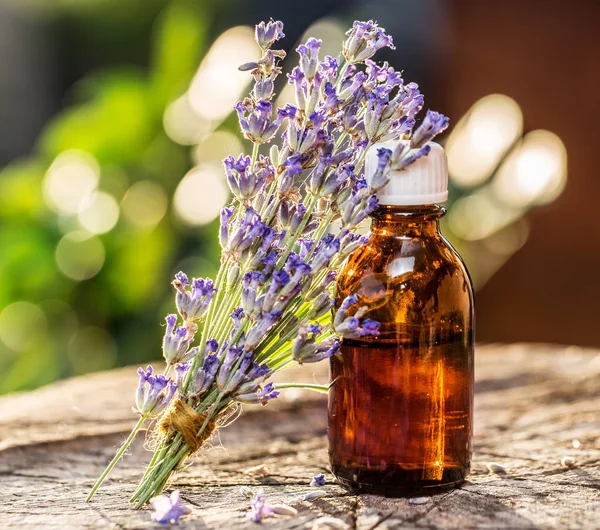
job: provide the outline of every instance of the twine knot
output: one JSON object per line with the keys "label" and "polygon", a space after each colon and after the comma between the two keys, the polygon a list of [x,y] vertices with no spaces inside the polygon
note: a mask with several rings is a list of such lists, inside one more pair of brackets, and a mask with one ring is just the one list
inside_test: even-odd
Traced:
{"label": "twine knot", "polygon": [[216,421],[209,419],[207,422],[208,415],[204,414],[198,412],[184,401],[180,399],[176,399],[161,419],[158,425],[158,429],[163,435],[167,436],[175,432],[179,432],[193,453],[199,450],[212,435],[217,426]]}

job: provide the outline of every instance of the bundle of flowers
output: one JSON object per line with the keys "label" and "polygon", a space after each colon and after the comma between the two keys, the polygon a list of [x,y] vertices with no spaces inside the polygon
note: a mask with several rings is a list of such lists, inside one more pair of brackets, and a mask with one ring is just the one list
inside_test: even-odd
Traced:
{"label": "bundle of flowers", "polygon": [[[174,470],[203,446],[212,434],[244,403],[266,404],[288,385],[274,386],[270,376],[296,363],[314,363],[338,354],[341,339],[378,334],[379,323],[363,318],[365,310],[352,295],[334,307],[335,274],[347,255],[367,240],[357,232],[360,223],[379,206],[374,194],[387,183],[389,169],[401,170],[430,151],[427,142],[446,127],[449,119],[429,110],[420,126],[415,129],[415,117],[425,103],[416,83],[406,83],[393,67],[370,60],[378,49],[393,46],[392,38],[373,21],[355,23],[348,32],[340,58],[320,57],[321,41],[312,38],[297,48],[299,63],[287,77],[295,92],[296,104],[273,110],[274,87],[285,51],[272,48],[284,35],[281,21],[257,24],[255,38],[263,56],[240,67],[255,79],[250,95],[235,106],[242,134],[254,144],[251,155],[228,156],[223,163],[233,200],[220,214],[221,265],[215,280],[189,277],[180,271],[172,282],[178,314],[167,315],[162,350],[166,365],[164,374],[154,374],[152,367],[138,370],[140,378],[136,399],[137,425],[89,494],[89,501],[139,431],[148,422],[153,422],[154,454],[131,500],[139,508],[164,489]],[[366,180],[362,175],[366,153],[376,142],[404,138],[395,151],[379,148],[377,171]],[[327,391],[317,385],[304,386]]]}

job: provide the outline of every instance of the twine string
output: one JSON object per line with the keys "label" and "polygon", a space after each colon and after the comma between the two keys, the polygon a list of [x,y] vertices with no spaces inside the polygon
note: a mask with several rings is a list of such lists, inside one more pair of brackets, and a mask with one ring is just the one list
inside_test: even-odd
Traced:
{"label": "twine string", "polygon": [[168,436],[176,432],[179,432],[190,449],[192,454],[201,449],[209,438],[210,438],[217,427],[217,423],[211,419],[207,422],[205,428],[201,431],[202,427],[207,419],[207,415],[200,413],[195,410],[183,400],[177,398],[161,419],[158,425],[158,431],[164,436]]}

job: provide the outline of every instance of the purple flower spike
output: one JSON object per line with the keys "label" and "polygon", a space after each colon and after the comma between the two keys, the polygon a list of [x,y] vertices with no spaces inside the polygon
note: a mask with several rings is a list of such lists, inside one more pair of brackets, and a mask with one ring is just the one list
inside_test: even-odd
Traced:
{"label": "purple flower spike", "polygon": [[411,139],[411,147],[418,148],[424,145],[448,127],[449,123],[449,118],[435,111],[428,110],[422,123],[415,131]]}
{"label": "purple flower spike", "polygon": [[427,144],[419,149],[409,151],[408,154],[399,160],[394,167],[394,169],[401,170],[405,168],[423,156],[427,156],[432,148]]}
{"label": "purple flower spike", "polygon": [[277,323],[281,316],[282,312],[279,310],[272,310],[272,311],[259,315],[256,323],[248,332],[245,343],[245,349],[249,351],[253,349],[261,342],[268,331]]}
{"label": "purple flower spike", "polygon": [[312,273],[315,275],[329,265],[331,260],[340,250],[340,239],[332,239],[325,237],[320,242],[315,255],[312,260]]}
{"label": "purple flower spike", "polygon": [[319,68],[326,82],[329,83],[334,80],[337,76],[338,70],[338,63],[337,59],[330,56],[326,56],[323,62],[319,63]]}
{"label": "purple flower spike", "polygon": [[349,339],[379,334],[380,327],[380,323],[367,318],[361,321],[362,317],[368,310],[367,306],[363,306],[357,309],[355,313],[351,316],[347,315],[350,308],[358,303],[358,298],[354,293],[345,299],[337,311],[334,318],[333,326],[336,332],[344,337]]}
{"label": "purple flower spike", "polygon": [[180,326],[174,329],[176,319],[176,315],[168,315],[165,319],[167,323],[162,345],[163,355],[167,363],[171,365],[184,362],[193,357],[196,352],[189,349],[197,329],[197,325],[192,322],[187,322],[185,326]]}
{"label": "purple flower spike", "polygon": [[202,367],[195,373],[193,381],[194,381],[193,390],[190,397],[198,398],[208,391],[214,380],[219,366],[219,359],[217,355],[213,354],[210,354],[205,357]]}
{"label": "purple flower spike", "polygon": [[240,155],[237,160],[232,155],[225,158],[223,162],[229,186],[233,194],[238,198],[247,202],[259,193],[269,177],[274,176],[274,169],[268,158],[261,156],[260,160],[256,165],[255,170],[250,171],[251,160],[249,156]]}
{"label": "purple flower spike", "polygon": [[362,62],[371,57],[380,49],[387,46],[391,49],[395,49],[393,42],[392,37],[386,34],[384,29],[379,27],[373,20],[365,22],[355,21],[353,27],[345,34],[349,37],[344,43],[343,52],[346,59],[349,63],[357,63]]}
{"label": "purple flower spike", "polygon": [[249,403],[265,405],[272,399],[276,399],[279,394],[272,383],[269,383],[261,389],[255,392],[244,394],[237,394],[235,397],[236,400],[243,403]]}
{"label": "purple flower spike", "polygon": [[213,282],[209,279],[193,279],[191,291],[186,288],[188,284],[182,282],[178,276],[183,273],[178,274],[172,284],[177,291],[176,296],[176,304],[179,312],[183,319],[191,322],[199,320],[206,312],[216,290]]}
{"label": "purple flower spike", "polygon": [[180,490],[174,490],[170,496],[160,495],[153,498],[149,501],[154,510],[155,511],[151,514],[152,520],[160,524],[178,524],[181,517],[190,513],[191,513],[191,510],[181,504],[180,494]]}
{"label": "purple flower spike", "polygon": [[338,352],[340,347],[339,340],[335,337],[320,339],[319,334],[322,328],[317,324],[305,325],[307,324],[300,324],[298,330],[298,334],[294,341],[292,348],[292,356],[294,360],[300,364],[317,362],[330,357]]}
{"label": "purple flower spike", "polygon": [[322,41],[311,37],[305,44],[299,46],[296,50],[300,56],[300,69],[307,79],[312,80],[317,71],[318,61],[318,57]]}
{"label": "purple flower spike", "polygon": [[243,348],[231,345],[228,349],[222,364],[219,369],[216,380],[217,386],[222,392],[230,376],[232,367],[235,362],[242,354],[242,349]]}
{"label": "purple flower spike", "polygon": [[260,99],[254,105],[250,99],[243,102],[238,102],[234,107],[238,115],[238,120],[245,137],[255,143],[263,144],[271,141],[279,129],[285,117],[284,115],[278,113],[274,121],[272,118],[272,106],[271,102],[265,99]]}
{"label": "purple flower spike", "polygon": [[180,271],[175,275],[175,279],[182,283],[182,285],[186,286],[189,285],[189,280],[187,276],[184,272]]}
{"label": "purple flower spike", "polygon": [[263,20],[255,28],[255,39],[258,45],[264,50],[269,49],[275,41],[285,37],[283,30],[285,25],[280,21],[274,21],[272,20],[266,24]]}
{"label": "purple flower spike", "polygon": [[142,368],[138,368],[138,373],[140,379],[136,395],[136,409],[139,414],[149,417],[155,417],[163,411],[172,399],[177,389],[177,384],[162,375],[154,376],[152,367],[148,366],[145,372]]}
{"label": "purple flower spike", "polygon": [[372,191],[374,192],[381,189],[389,181],[388,174],[390,166],[390,162],[392,155],[392,150],[385,148],[381,148],[377,150],[378,163],[375,172],[369,177],[369,185]]}
{"label": "purple flower spike", "polygon": [[177,364],[175,366],[176,378],[177,386],[181,389],[183,386],[184,379],[191,366],[191,361]]}
{"label": "purple flower spike", "polygon": [[253,363],[253,352],[246,352],[243,356],[239,366],[234,374],[232,375],[227,383],[223,389],[223,393],[234,393],[239,386],[242,381],[246,378],[246,373]]}

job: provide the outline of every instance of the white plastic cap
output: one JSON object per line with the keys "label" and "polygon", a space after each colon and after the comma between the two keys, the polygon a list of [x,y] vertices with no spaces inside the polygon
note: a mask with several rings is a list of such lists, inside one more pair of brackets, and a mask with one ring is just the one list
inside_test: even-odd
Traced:
{"label": "white plastic cap", "polygon": [[[429,142],[431,149],[427,156],[423,156],[402,170],[390,170],[389,175],[390,181],[376,195],[380,205],[403,206],[430,204],[443,202],[448,199],[448,173],[446,156],[442,146],[433,142]],[[368,151],[365,163],[365,171],[367,182],[375,172],[378,164],[377,150],[383,147],[392,150],[401,142],[405,143],[409,141],[399,140],[394,140],[375,144]]]}

